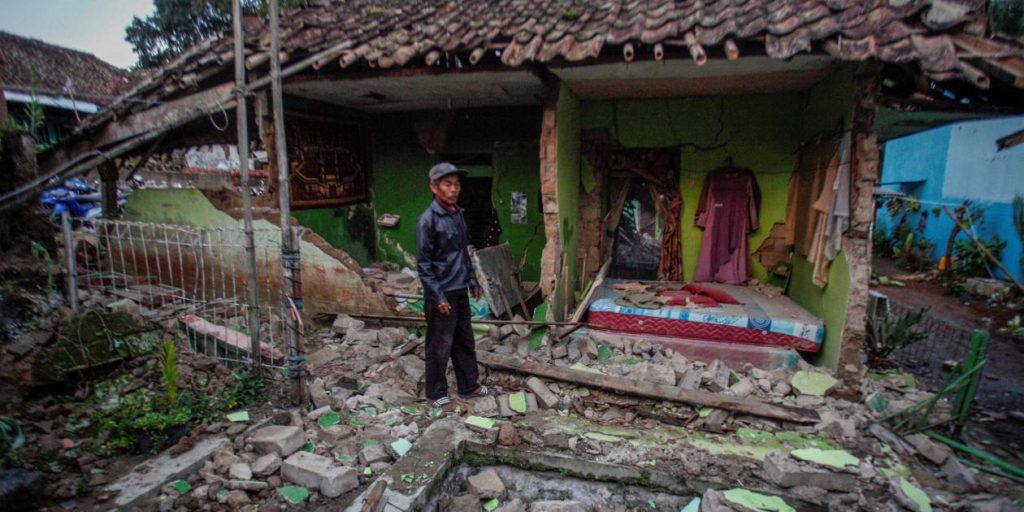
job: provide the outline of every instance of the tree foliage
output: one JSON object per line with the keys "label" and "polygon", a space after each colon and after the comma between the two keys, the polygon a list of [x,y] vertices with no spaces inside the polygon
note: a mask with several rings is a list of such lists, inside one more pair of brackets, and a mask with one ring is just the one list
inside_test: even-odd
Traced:
{"label": "tree foliage", "polygon": [[[134,52],[138,57],[137,68],[146,68],[157,67],[175,58],[191,46],[207,38],[214,36],[231,27],[232,21],[232,0],[154,0],[154,13],[146,18],[135,17],[126,29],[125,40],[131,44]],[[268,8],[267,0],[241,0],[242,8],[244,12],[253,12],[262,17],[266,16]],[[301,4],[304,0],[279,0],[279,4],[283,10]]]}
{"label": "tree foliage", "polygon": [[1024,35],[1024,3],[1020,0],[991,0],[989,9],[992,26],[995,32],[1010,36],[1019,36]]}

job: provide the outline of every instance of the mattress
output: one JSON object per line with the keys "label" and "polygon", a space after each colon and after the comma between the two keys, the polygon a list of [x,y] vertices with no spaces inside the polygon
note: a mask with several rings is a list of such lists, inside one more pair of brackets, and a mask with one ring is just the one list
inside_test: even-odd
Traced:
{"label": "mattress", "polygon": [[785,296],[770,297],[748,287],[707,283],[702,285],[728,293],[742,304],[720,304],[715,307],[664,306],[659,309],[649,309],[620,305],[614,301],[624,293],[610,288],[617,280],[608,280],[598,293],[598,297],[588,309],[588,324],[594,328],[628,332],[675,336],[717,341],[735,342],[787,347],[806,352],[816,352],[820,350],[824,335],[824,322],[808,312]]}

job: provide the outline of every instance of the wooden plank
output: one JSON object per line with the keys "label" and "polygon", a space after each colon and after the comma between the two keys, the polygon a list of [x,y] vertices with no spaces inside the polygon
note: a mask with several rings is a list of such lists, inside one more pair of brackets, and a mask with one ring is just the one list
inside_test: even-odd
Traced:
{"label": "wooden plank", "polygon": [[601,268],[590,288],[574,312],[570,321],[573,323],[579,323],[586,312],[593,297],[599,287],[602,286],[604,280],[609,270],[612,260],[610,257]]}
{"label": "wooden plank", "polygon": [[977,66],[1016,88],[1024,88],[1024,59],[1019,54],[1018,50],[996,42],[979,38],[965,34],[957,34],[952,37],[957,48],[967,51],[967,55],[962,55],[961,58],[974,59]]}
{"label": "wooden plank", "polygon": [[487,352],[477,351],[477,362],[494,369],[531,374],[541,377],[660,400],[667,400],[695,405],[712,407],[767,418],[798,423],[816,423],[821,420],[815,411],[808,409],[776,405],[698,390],[686,390],[672,386],[644,382],[626,378],[565,368]]}
{"label": "wooden plank", "polygon": [[[186,315],[184,320],[186,328],[200,335],[212,337],[218,342],[240,352],[250,353],[251,340],[250,336],[241,333],[213,323],[194,315]],[[261,357],[273,363],[282,363],[284,359],[284,354],[275,348],[266,343],[260,342]]]}

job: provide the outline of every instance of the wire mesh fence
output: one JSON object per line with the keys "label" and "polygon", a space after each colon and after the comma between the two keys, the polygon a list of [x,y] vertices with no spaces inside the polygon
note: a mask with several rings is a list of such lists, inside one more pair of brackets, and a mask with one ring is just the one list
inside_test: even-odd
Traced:
{"label": "wire mesh fence", "polygon": [[[947,380],[952,364],[964,362],[970,350],[972,329],[958,325],[936,313],[926,311],[918,327],[928,336],[920,341],[906,346],[894,352],[893,357],[903,367],[915,375],[918,379],[935,388],[940,386]],[[1008,409],[1019,408],[1024,402],[1024,395],[1021,391],[1024,386],[1024,378],[1019,371],[1021,356],[1019,347],[1015,350],[1012,342],[995,335],[989,345],[987,358],[980,371],[980,378],[975,396],[978,403],[991,409]],[[889,309],[894,318],[911,312],[913,308],[890,299]]]}
{"label": "wire mesh fence", "polygon": [[68,259],[69,291],[83,290],[90,295],[103,294],[109,309],[134,313],[151,320],[180,322],[185,328],[192,349],[231,364],[247,365],[251,363],[251,337],[258,334],[261,366],[284,369],[286,361],[287,322],[283,322],[283,315],[292,313],[282,306],[280,262],[280,230],[254,230],[258,318],[250,318],[247,300],[250,271],[246,251],[246,237],[243,229],[236,227],[198,228],[187,226],[100,219],[85,220],[75,219],[65,227],[65,242],[74,252]]}

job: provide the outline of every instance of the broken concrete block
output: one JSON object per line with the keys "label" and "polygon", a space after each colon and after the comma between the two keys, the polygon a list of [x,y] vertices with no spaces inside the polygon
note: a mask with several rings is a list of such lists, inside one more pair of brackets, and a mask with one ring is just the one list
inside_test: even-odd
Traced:
{"label": "broken concrete block", "polygon": [[506,503],[502,504],[492,512],[526,512],[527,508],[525,504],[519,498],[515,498]]}
{"label": "broken concrete block", "polygon": [[583,354],[592,359],[597,360],[599,353],[599,349],[596,342],[592,339],[588,337],[584,337],[580,342],[580,350]]}
{"label": "broken concrete block", "polygon": [[269,453],[258,458],[252,463],[251,467],[253,476],[264,477],[275,473],[280,467],[282,462],[282,458],[275,453]]}
{"label": "broken concrete block", "polygon": [[[376,329],[361,329],[351,329],[347,331],[343,339],[344,343],[356,345],[379,346],[378,333]],[[386,347],[390,349],[392,347]]]}
{"label": "broken concrete block", "polygon": [[820,420],[815,427],[818,431],[834,438],[843,438],[850,439],[856,437],[856,422],[852,419],[845,419],[839,416],[835,412],[828,410],[820,412]]}
{"label": "broken concrete block", "polygon": [[675,371],[668,365],[645,362],[637,365],[630,372],[630,377],[634,379],[649,383],[666,385],[669,386],[674,386],[676,382]]}
{"label": "broken concrete block", "polygon": [[699,388],[701,377],[701,372],[692,366],[686,369],[679,377],[677,386],[683,389],[690,390],[695,390]]}
{"label": "broken concrete block", "polygon": [[331,345],[327,345],[307,357],[307,364],[312,368],[318,368],[336,360],[341,357],[341,353],[337,351],[335,346]]}
{"label": "broken concrete block", "polygon": [[644,339],[640,339],[633,343],[632,348],[632,352],[637,355],[648,354],[653,350],[653,345],[649,341]]}
{"label": "broken concrete block", "polygon": [[405,374],[411,379],[418,382],[424,378],[425,372],[425,361],[417,356],[412,354],[408,354],[398,358],[397,362]]}
{"label": "broken concrete block", "polygon": [[942,465],[952,453],[951,448],[943,444],[936,443],[926,436],[919,434],[909,435],[903,438],[910,443],[923,456],[936,465]]}
{"label": "broken concrete block", "polygon": [[358,330],[364,328],[365,322],[351,317],[345,314],[338,314],[333,323],[331,329],[336,335],[344,335],[348,330],[353,329]]}
{"label": "broken concrete block", "polygon": [[754,386],[749,378],[742,378],[737,382],[729,387],[728,392],[732,395],[741,398],[745,398],[754,392]]}
{"label": "broken concrete block", "polygon": [[287,458],[283,463],[281,469],[282,477],[295,483],[307,487],[318,488],[325,497],[331,498],[339,496],[357,487],[358,483],[358,473],[354,468],[343,466],[336,466],[331,459],[300,450]]}
{"label": "broken concrete block", "polygon": [[316,420],[325,415],[333,411],[330,405],[326,405],[309,412],[307,416],[311,420]]}
{"label": "broken concrete block", "polygon": [[249,436],[248,443],[252,445],[257,453],[263,454],[274,453],[283,458],[292,454],[301,448],[306,443],[306,436],[302,429],[296,426],[289,426],[271,425],[258,430]]}
{"label": "broken concrete block", "polygon": [[473,405],[472,414],[484,417],[492,417],[499,414],[499,408],[498,403],[495,397],[490,395],[488,396],[481,397],[475,400]]}
{"label": "broken concrete block", "polygon": [[545,383],[537,377],[530,377],[526,382],[527,387],[536,395],[538,403],[540,406],[546,409],[552,409],[558,406],[559,398],[553,393],[552,393]]}
{"label": "broken concrete block", "polygon": [[458,496],[453,499],[448,509],[447,510],[451,512],[478,512],[482,510],[479,498],[471,494],[464,494]]}
{"label": "broken concrete block", "polygon": [[498,437],[497,439],[499,444],[503,446],[513,446],[519,443],[518,434],[516,428],[510,423],[503,423],[499,428]]}
{"label": "broken concrete block", "polygon": [[557,344],[552,346],[550,351],[552,359],[560,359],[568,357],[568,352],[567,345],[563,344]]}
{"label": "broken concrete block", "polygon": [[384,327],[377,332],[379,346],[386,348],[392,348],[404,342],[409,334],[408,330],[403,327]]}
{"label": "broken concrete block", "polygon": [[327,393],[325,383],[322,378],[318,377],[308,384],[308,388],[309,396],[315,407],[319,408],[330,405],[330,398]]}
{"label": "broken concrete block", "polygon": [[788,382],[780,381],[775,384],[772,388],[772,393],[777,396],[782,397],[788,396],[792,391],[791,387]]}
{"label": "broken concrete block", "polygon": [[705,372],[706,377],[706,385],[709,390],[713,392],[721,392],[729,387],[729,383],[731,371],[728,366],[716,359],[710,364]]}
{"label": "broken concrete block", "polygon": [[529,508],[530,512],[587,512],[586,508],[581,502],[575,501],[534,501]]}
{"label": "broken concrete block", "polygon": [[359,456],[360,463],[363,465],[368,465],[377,462],[386,462],[392,459],[391,457],[387,452],[383,445],[379,443],[366,444],[360,451]]}
{"label": "broken concrete block", "polygon": [[974,473],[965,466],[955,457],[948,457],[941,468],[941,474],[945,478],[950,489],[955,492],[969,492],[978,488],[978,482]]}
{"label": "broken concrete block", "polygon": [[779,486],[787,488],[799,486],[808,486],[843,492],[852,492],[856,490],[858,485],[857,477],[853,474],[836,472],[799,463],[781,453],[772,453],[767,456],[762,464],[762,470],[766,480]]}
{"label": "broken concrete block", "polygon": [[228,473],[231,478],[237,480],[248,480],[252,478],[253,474],[251,467],[246,462],[237,462],[232,464]]}
{"label": "broken concrete block", "polygon": [[1001,296],[1006,293],[1008,286],[1006,282],[997,279],[973,277],[967,279],[964,283],[965,290],[973,295],[984,297]]}
{"label": "broken concrete block", "polygon": [[499,498],[503,497],[506,490],[502,481],[494,469],[488,469],[469,477],[467,481],[469,491],[480,499]]}

